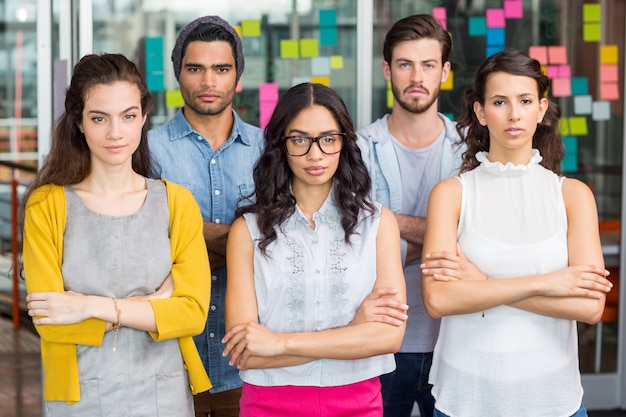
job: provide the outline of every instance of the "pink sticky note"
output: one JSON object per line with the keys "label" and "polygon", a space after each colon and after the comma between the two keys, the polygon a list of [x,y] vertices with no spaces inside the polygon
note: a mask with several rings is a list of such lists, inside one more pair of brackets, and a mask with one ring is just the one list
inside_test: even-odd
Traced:
{"label": "pink sticky note", "polygon": [[600,64],[600,82],[617,82],[619,77],[618,72],[618,64]]}
{"label": "pink sticky note", "polygon": [[548,51],[546,46],[531,46],[529,47],[529,51],[528,53],[530,57],[537,60],[540,64],[545,65],[548,63]]}
{"label": "pink sticky note", "polygon": [[619,100],[619,91],[617,82],[601,82],[600,85],[600,96],[601,100]]}
{"label": "pink sticky note", "polygon": [[523,16],[523,4],[522,0],[504,0],[504,12],[505,18],[512,19],[521,19]]}
{"label": "pink sticky note", "polygon": [[571,67],[568,65],[562,65],[558,67],[559,71],[559,77],[562,78],[571,78]]}
{"label": "pink sticky note", "polygon": [[571,79],[567,78],[556,78],[552,80],[552,95],[555,97],[564,97],[571,96]]}
{"label": "pink sticky note", "polygon": [[442,21],[446,21],[447,19],[446,7],[434,7],[432,10],[432,16],[436,18],[437,20]]}
{"label": "pink sticky note", "polygon": [[504,9],[486,9],[486,24],[487,28],[505,28],[505,20]]}
{"label": "pink sticky note", "polygon": [[262,103],[262,101],[278,101],[278,83],[263,83],[259,85],[259,99]]}
{"label": "pink sticky note", "polygon": [[239,79],[236,86],[236,92],[242,92],[243,90],[243,85],[242,80],[240,77]]}
{"label": "pink sticky note", "polygon": [[559,68],[558,66],[551,65],[546,67],[546,75],[549,76],[547,77],[552,79],[555,78],[559,78],[560,75]]}
{"label": "pink sticky note", "polygon": [[259,125],[261,129],[264,129],[267,125],[272,115],[278,101],[260,101],[259,106]]}
{"label": "pink sticky note", "polygon": [[565,46],[548,46],[548,62],[552,65],[567,64],[567,55]]}

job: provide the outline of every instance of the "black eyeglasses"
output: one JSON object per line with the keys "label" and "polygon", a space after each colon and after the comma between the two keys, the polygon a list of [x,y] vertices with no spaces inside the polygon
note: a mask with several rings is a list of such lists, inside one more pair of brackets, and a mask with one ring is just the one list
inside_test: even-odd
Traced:
{"label": "black eyeglasses", "polygon": [[317,143],[322,153],[330,155],[338,153],[342,150],[343,140],[346,135],[345,133],[332,133],[316,137],[302,136],[287,136],[283,137],[287,152],[290,156],[302,156],[307,154],[310,150],[313,143]]}

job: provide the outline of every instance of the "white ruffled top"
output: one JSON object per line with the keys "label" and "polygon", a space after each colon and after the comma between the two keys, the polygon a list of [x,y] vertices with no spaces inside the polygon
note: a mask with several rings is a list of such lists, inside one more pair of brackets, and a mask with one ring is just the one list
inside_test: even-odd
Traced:
{"label": "white ruffled top", "polygon": [[[443,317],[430,375],[438,409],[450,416],[570,416],[580,408],[582,393],[578,363],[576,326],[574,321],[549,317],[506,306],[498,306],[481,312]],[[542,156],[534,149],[528,164],[517,165],[489,161],[485,152],[476,154],[480,166],[459,176],[462,186],[462,203],[457,235],[460,246],[470,261],[492,279],[505,279],[554,271],[568,266],[567,235],[567,218],[561,191],[562,178],[539,164]]]}

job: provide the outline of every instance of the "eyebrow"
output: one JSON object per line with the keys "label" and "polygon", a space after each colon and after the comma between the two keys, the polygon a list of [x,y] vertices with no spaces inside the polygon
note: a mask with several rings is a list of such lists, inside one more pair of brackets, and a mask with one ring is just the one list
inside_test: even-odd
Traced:
{"label": "eyebrow", "polygon": [[[309,132],[307,132],[297,129],[292,129],[287,132],[290,135],[298,134],[299,135],[309,135]],[[330,130],[324,131],[319,133],[320,136],[334,133],[338,133],[339,132],[335,129]]]}
{"label": "eyebrow", "polygon": [[[233,65],[228,63],[219,63],[217,64],[213,64],[208,67],[210,68],[233,68]],[[184,65],[185,68],[206,68],[206,66],[202,64],[198,63],[189,62]]]}
{"label": "eyebrow", "polygon": [[[489,99],[497,99],[495,98],[505,99],[509,97],[509,96],[498,94],[494,94],[494,95],[489,97]],[[524,93],[516,95],[515,97],[525,97],[530,96],[534,97],[536,96],[532,93],[528,92],[526,93]]]}
{"label": "eyebrow", "polygon": [[[94,110],[90,110],[89,109],[88,114],[94,114],[109,115],[109,113],[99,110],[95,109]],[[133,105],[122,111],[121,113],[126,113],[133,110],[139,110],[139,107],[134,105]]]}

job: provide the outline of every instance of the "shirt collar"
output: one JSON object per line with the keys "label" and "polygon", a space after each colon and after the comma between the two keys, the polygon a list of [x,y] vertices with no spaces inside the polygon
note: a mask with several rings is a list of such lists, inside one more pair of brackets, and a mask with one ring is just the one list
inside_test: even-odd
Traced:
{"label": "shirt collar", "polygon": [[[173,141],[182,139],[190,135],[200,135],[189,123],[184,116],[183,110],[181,107],[176,113],[169,123],[170,125],[170,140]],[[228,141],[234,141],[238,139],[244,144],[249,146],[252,145],[252,139],[250,135],[241,134],[245,129],[243,120],[239,116],[235,110],[232,111],[234,122],[232,131]]]}

